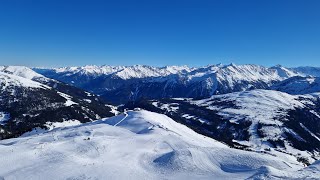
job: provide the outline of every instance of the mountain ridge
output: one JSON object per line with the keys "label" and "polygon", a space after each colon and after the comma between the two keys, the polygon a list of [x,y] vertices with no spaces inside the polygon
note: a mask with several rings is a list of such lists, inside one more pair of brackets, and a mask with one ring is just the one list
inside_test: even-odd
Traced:
{"label": "mountain ridge", "polygon": [[52,79],[47,78],[26,67],[16,66],[11,66],[7,67],[0,67],[0,116],[0,139],[15,137],[17,137],[23,133],[38,127],[46,128],[48,123],[62,122],[70,120],[76,120],[80,122],[88,122],[103,117],[108,117],[114,115],[110,106],[100,100],[97,96],[77,88]]}
{"label": "mountain ridge", "polygon": [[[275,84],[292,77],[298,76],[305,77],[310,75],[305,67],[300,71],[300,68],[286,68],[280,65],[270,67],[266,67],[252,64],[242,65],[231,64],[227,65],[217,64],[197,68],[185,66],[174,66],[156,67],[144,65],[126,66],[88,66],[64,68],[42,69],[33,69],[43,75],[75,86],[99,95],[106,100],[118,104],[126,103],[128,99],[131,100],[137,100],[143,98],[153,99],[181,97],[200,98],[207,98],[215,94],[223,94],[233,92],[255,89],[269,89]],[[317,75],[317,68],[311,71],[313,75]]]}

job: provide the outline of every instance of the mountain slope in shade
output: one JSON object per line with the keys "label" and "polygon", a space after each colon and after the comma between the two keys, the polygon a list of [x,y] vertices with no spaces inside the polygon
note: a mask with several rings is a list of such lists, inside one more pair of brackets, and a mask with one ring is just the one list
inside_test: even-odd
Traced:
{"label": "mountain slope in shade", "polygon": [[291,70],[296,72],[300,74],[302,74],[306,76],[320,77],[320,67],[312,67],[304,66],[306,67],[301,67],[291,68]]}
{"label": "mountain slope in shade", "polygon": [[[108,117],[114,115],[112,112],[111,106],[107,106],[104,102],[100,101],[98,97],[92,94],[79,89],[45,77],[32,71],[31,69],[23,67],[7,67],[4,69],[0,70],[0,120],[0,139],[14,137],[18,136],[25,132],[37,127],[47,128],[48,123],[57,122],[62,122],[72,120],[76,120],[79,122],[86,122],[101,118],[102,117]],[[45,84],[39,83],[44,82]]]}
{"label": "mountain slope in shade", "polygon": [[137,100],[142,98],[153,99],[180,97],[185,97],[200,98],[209,97],[214,94],[220,94],[253,89],[267,89],[276,82],[280,81],[293,76],[302,75],[286,68],[278,66],[270,68],[256,65],[237,65],[233,64],[227,65],[220,65],[215,65],[197,68],[190,68],[186,66],[176,66],[158,67],[135,65],[137,66],[90,66],[52,69],[43,69],[35,68],[34,70],[46,76],[84,89],[91,92],[101,95],[101,97],[116,104],[125,103],[129,100]]}
{"label": "mountain slope in shade", "polygon": [[285,92],[291,94],[308,94],[313,93],[320,92],[320,77],[310,77],[312,76],[304,77],[296,76],[291,78],[290,78],[273,85],[271,88],[272,89],[279,91]]}
{"label": "mountain slope in shade", "polygon": [[198,134],[184,126],[163,115],[146,111],[130,111],[124,114],[111,118],[72,127],[44,132],[38,134],[28,135],[18,138],[0,141],[0,153],[5,154],[0,165],[0,178],[5,179],[124,179],[231,179],[241,179],[261,177],[272,179],[280,177],[284,178],[295,173],[302,177],[317,178],[317,163],[308,169],[302,169],[303,165],[287,155],[275,152],[275,156],[271,155],[232,149],[223,144]]}
{"label": "mountain slope in shade", "polygon": [[251,90],[253,91],[238,92],[221,95],[215,95],[210,98],[199,100],[178,98],[174,99],[150,100],[144,100],[127,104],[125,107],[130,109],[141,108],[156,112],[165,114],[178,122],[186,125],[199,133],[225,143],[232,147],[258,152],[271,153],[275,151],[286,153],[305,162],[307,164],[311,163],[315,160],[320,158],[320,98],[319,94],[294,96],[289,94],[276,91],[266,90]]}

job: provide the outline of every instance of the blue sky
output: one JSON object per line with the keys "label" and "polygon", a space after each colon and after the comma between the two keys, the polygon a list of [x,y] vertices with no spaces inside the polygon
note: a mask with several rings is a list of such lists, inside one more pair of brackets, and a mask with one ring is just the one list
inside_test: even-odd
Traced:
{"label": "blue sky", "polygon": [[90,64],[103,65],[101,64],[118,65],[144,64],[157,66],[170,65],[183,65],[198,66],[221,63],[228,64],[232,62],[239,64],[259,64],[269,66],[280,64],[287,66],[299,66],[303,65],[320,66],[320,1],[316,0],[195,0],[126,0],[117,0],[111,1],[101,0],[0,0],[0,65],[11,65],[44,66],[52,67],[65,66],[76,66]]}

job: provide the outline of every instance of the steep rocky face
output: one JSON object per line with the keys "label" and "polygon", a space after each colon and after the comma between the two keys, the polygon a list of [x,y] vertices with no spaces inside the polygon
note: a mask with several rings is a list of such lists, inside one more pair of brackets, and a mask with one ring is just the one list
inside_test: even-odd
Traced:
{"label": "steep rocky face", "polygon": [[290,154],[298,158],[305,157],[311,161],[320,157],[320,99],[318,94],[295,96],[280,92],[268,90],[254,90],[249,91],[233,93],[221,95],[215,95],[210,98],[198,100],[180,98],[176,99],[148,100],[129,103],[123,108],[141,108],[156,112],[165,114],[178,122],[186,125],[199,133],[225,143],[232,147],[261,152],[270,153],[270,149]]}
{"label": "steep rocky face", "polygon": [[[114,115],[111,108],[94,95],[77,88],[64,84],[55,80],[51,80],[40,75],[34,72],[34,76],[24,76],[23,74],[31,75],[29,72],[25,73],[15,73],[3,70],[0,74],[0,139],[12,137],[16,137],[27,131],[29,131],[36,127],[41,127],[46,128],[49,122],[62,122],[70,120],[76,120],[80,122],[87,122],[104,117],[108,117]],[[29,69],[23,69],[23,70],[33,71]],[[38,82],[30,79],[36,79]],[[17,74],[22,76],[13,75]],[[39,83],[41,82],[46,84]]]}
{"label": "steep rocky face", "polygon": [[255,89],[267,89],[273,84],[289,77],[295,76],[300,74],[286,68],[278,66],[270,68],[254,65],[239,65],[232,64],[228,65],[216,65],[198,68],[189,68],[185,66],[171,66],[159,68],[148,66],[91,66],[67,68],[49,69],[36,69],[34,70],[48,77],[53,78],[66,83],[71,84],[97,94],[101,95],[102,98],[113,103],[118,104],[125,103],[129,100],[137,100],[145,98],[150,99],[155,99],[179,97],[206,98],[214,94],[223,94],[233,92]]}

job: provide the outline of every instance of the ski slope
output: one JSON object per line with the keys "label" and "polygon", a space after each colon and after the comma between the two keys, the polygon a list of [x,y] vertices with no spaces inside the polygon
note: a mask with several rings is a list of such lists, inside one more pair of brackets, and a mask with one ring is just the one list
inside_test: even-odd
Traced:
{"label": "ski slope", "polygon": [[304,170],[302,165],[290,156],[275,156],[233,149],[219,142],[196,133],[185,126],[178,123],[164,115],[143,110],[138,111],[129,111],[114,117],[76,126],[57,128],[50,131],[34,131],[19,138],[4,140],[0,141],[0,153],[2,154],[0,166],[0,179],[31,179],[35,180],[40,179],[146,179],[245,179],[265,178],[269,179],[284,178],[296,175],[302,178],[306,177],[317,178],[319,167],[318,163],[311,169]]}

